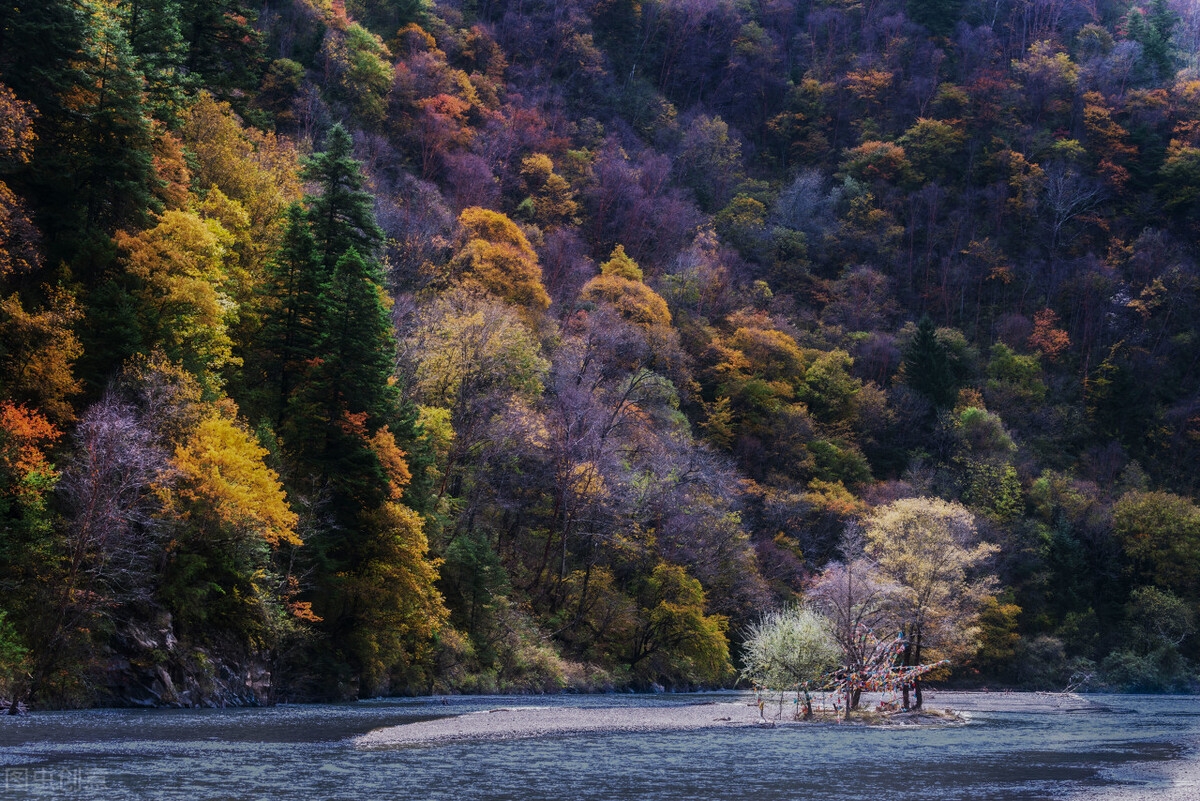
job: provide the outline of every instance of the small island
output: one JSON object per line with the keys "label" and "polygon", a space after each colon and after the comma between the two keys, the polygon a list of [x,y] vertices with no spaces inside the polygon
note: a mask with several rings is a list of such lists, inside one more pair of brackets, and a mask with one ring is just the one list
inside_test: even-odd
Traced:
{"label": "small island", "polygon": [[684,732],[726,728],[762,728],[843,725],[866,726],[967,726],[974,714],[1000,712],[1039,714],[1086,711],[1101,708],[1093,701],[1073,693],[1032,693],[937,691],[926,693],[927,708],[920,711],[880,710],[880,704],[887,701],[885,694],[863,694],[859,710],[851,715],[848,725],[843,713],[835,709],[830,695],[816,701],[812,718],[797,717],[794,703],[764,705],[761,710],[753,695],[733,696],[727,701],[692,703],[664,702],[662,706],[560,707],[538,706],[510,706],[377,729],[354,740],[354,745],[362,750],[418,746],[431,746],[457,742],[539,738],[589,734],[611,734],[645,732]]}
{"label": "small island", "polygon": [[[677,704],[659,707],[562,708],[532,707],[503,708],[380,729],[357,738],[356,745],[361,748],[374,748],[433,744],[462,741],[531,738],[592,733],[617,733],[663,731],[685,731],[720,728],[789,725],[807,725],[788,716],[777,719],[769,709],[763,717],[757,704],[740,702],[725,703]],[[911,725],[960,723],[966,720],[956,713],[948,712],[902,713],[861,718],[863,722]],[[828,713],[818,716],[814,720],[832,722],[837,719],[831,708]]]}

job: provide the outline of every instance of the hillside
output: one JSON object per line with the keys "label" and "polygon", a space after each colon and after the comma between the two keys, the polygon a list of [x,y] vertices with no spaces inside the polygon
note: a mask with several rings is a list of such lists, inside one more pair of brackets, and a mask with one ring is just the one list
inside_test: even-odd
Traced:
{"label": "hillside", "polygon": [[950,659],[941,677],[966,684],[1166,690],[1195,686],[1200,579],[1200,6],[1188,0],[162,0],[14,0],[0,14],[0,697],[41,705],[266,703],[407,693],[717,686],[735,681],[741,639],[764,611],[801,601],[916,644],[904,661]]}

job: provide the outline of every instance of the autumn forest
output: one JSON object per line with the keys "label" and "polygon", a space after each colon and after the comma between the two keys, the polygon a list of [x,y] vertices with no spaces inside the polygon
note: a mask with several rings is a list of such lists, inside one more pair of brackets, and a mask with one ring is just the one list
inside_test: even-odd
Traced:
{"label": "autumn forest", "polygon": [[765,613],[801,604],[879,636],[907,632],[941,680],[969,686],[1167,691],[1195,688],[1200,637],[1200,5],[1189,0],[15,0],[0,7],[0,700],[34,706],[259,704],[401,694],[720,687],[736,682],[747,632]]}

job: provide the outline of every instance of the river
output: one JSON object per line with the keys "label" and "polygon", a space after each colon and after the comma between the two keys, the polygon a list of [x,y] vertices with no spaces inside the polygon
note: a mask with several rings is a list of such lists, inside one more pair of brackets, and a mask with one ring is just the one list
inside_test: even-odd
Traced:
{"label": "river", "polygon": [[1140,787],[1152,799],[1156,781],[1144,765],[1187,757],[1185,744],[1200,741],[1200,698],[1189,696],[1087,696],[1093,703],[1086,710],[1040,713],[1004,710],[1003,696],[994,693],[996,703],[976,703],[966,726],[901,728],[830,724],[667,733],[613,733],[537,739],[470,742],[379,750],[356,749],[352,738],[381,727],[502,706],[651,706],[746,698],[733,692],[696,695],[626,695],[391,699],[350,704],[219,710],[98,710],[39,713],[0,721],[0,799],[58,798],[97,801],[276,799],[512,799],[625,799],[641,801],[697,799],[984,800],[1053,799]]}

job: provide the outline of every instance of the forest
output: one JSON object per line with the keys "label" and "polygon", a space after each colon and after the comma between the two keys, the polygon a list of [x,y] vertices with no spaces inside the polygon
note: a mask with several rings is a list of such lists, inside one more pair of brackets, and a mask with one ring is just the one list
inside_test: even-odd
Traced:
{"label": "forest", "polygon": [[1195,688],[1200,646],[1200,107],[1200,4],[1185,0],[14,0],[0,7],[0,698],[30,706],[263,704],[417,693],[542,692],[732,686],[744,639],[767,613],[801,603],[884,637],[907,631],[939,680],[970,686],[1168,691]]}

